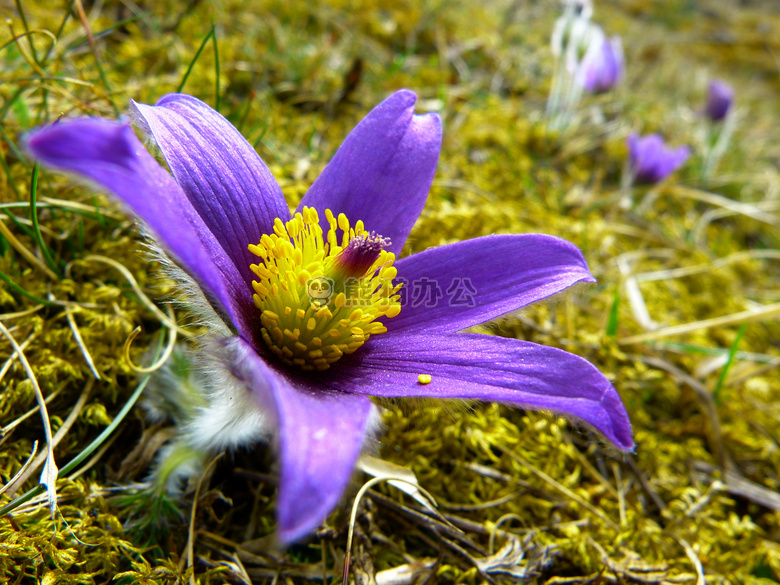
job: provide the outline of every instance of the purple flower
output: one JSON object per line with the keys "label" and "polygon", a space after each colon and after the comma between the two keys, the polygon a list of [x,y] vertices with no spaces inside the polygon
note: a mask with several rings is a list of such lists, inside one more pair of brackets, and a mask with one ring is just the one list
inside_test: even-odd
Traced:
{"label": "purple flower", "polygon": [[637,133],[632,133],[627,139],[630,169],[634,180],[641,183],[653,184],[662,181],[683,165],[690,155],[690,149],[686,146],[682,146],[676,149],[671,149],[667,147],[662,137],[657,134],[652,134],[642,137]]}
{"label": "purple flower", "polygon": [[622,78],[624,70],[624,63],[622,45],[620,37],[615,36],[610,39],[603,36],[591,44],[580,65],[579,76],[582,87],[590,93],[603,93],[615,87]]}
{"label": "purple flower", "polygon": [[734,90],[729,84],[721,80],[716,79],[711,81],[708,86],[708,93],[707,102],[704,111],[707,116],[712,120],[716,122],[724,120],[732,108],[734,100]]}
{"label": "purple flower", "polygon": [[[291,216],[277,182],[251,146],[225,118],[195,98],[178,94],[166,95],[155,105],[132,104],[137,122],[157,143],[173,175],[165,171],[143,147],[128,124],[98,119],[67,120],[29,135],[26,148],[39,161],[98,183],[121,199],[148,227],[162,246],[194,279],[227,325],[219,345],[223,380],[254,400],[274,423],[279,458],[278,537],[283,543],[300,539],[319,525],[339,500],[348,483],[372,418],[378,412],[368,396],[461,398],[495,401],[574,416],[596,429],[621,450],[633,448],[631,426],[617,391],[592,364],[573,354],[529,342],[461,331],[548,297],[579,282],[594,282],[579,249],[564,240],[545,235],[493,235],[439,247],[395,260],[427,199],[440,152],[441,124],[436,114],[414,115],[415,93],[400,90],[371,111],[347,138]],[[422,303],[413,300],[423,282],[432,292]],[[407,301],[401,306],[399,278],[406,282]]]}

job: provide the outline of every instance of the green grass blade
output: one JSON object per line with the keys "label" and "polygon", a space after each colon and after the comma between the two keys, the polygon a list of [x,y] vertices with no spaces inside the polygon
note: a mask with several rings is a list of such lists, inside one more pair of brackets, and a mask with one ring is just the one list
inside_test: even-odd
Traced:
{"label": "green grass blade", "polygon": [[746,327],[746,323],[743,323],[739,329],[736,337],[730,349],[727,361],[723,368],[713,393],[713,398],[716,404],[720,405],[720,393],[727,375],[736,355],[738,346],[744,334]]}
{"label": "green grass blade", "polygon": [[[114,23],[110,26],[92,35],[92,39],[99,39],[102,37],[107,35],[114,30],[125,25],[136,21],[142,19],[143,15],[141,14],[137,14]],[[68,53],[81,47],[86,43],[89,43],[89,38],[85,36],[69,44],[63,52],[63,55]]]}
{"label": "green grass blade", "polygon": [[[25,235],[31,239],[35,238],[34,234],[31,228],[23,224],[11,213],[6,209],[4,209],[5,214],[9,218],[16,228],[23,232]],[[24,202],[19,202],[26,208],[28,207],[28,203]]]}
{"label": "green grass blade", "polygon": [[60,276],[59,267],[44,240],[40,228],[37,213],[37,205],[36,207],[40,166],[37,162],[33,167],[30,186],[30,213],[36,242],[41,250],[44,260],[51,269]]}
{"label": "green grass blade", "polygon": [[7,275],[0,271],[0,280],[2,280],[9,286],[10,290],[28,298],[37,303],[49,306],[57,306],[56,304],[38,297],[29,293],[22,287],[12,281]]}
{"label": "green grass blade", "polygon": [[80,2],[76,7],[78,15],[85,33],[98,70],[99,76],[103,84],[107,91],[107,97],[117,118],[120,116],[120,110],[116,104],[113,95],[113,91],[105,73],[100,57],[96,42],[88,23],[86,15]]}
{"label": "green grass blade", "polygon": [[220,70],[218,46],[216,31],[214,22],[212,22],[212,27],[211,34],[213,43],[215,62],[215,71],[216,75],[215,80],[215,110],[219,112],[221,99],[220,94]]}
{"label": "green grass blade", "polygon": [[609,317],[606,329],[606,335],[610,337],[616,337],[619,321],[620,292],[618,287],[616,287],[609,315]]}
{"label": "green grass blade", "polygon": [[176,90],[176,93],[181,93],[186,82],[193,68],[199,57],[212,35],[214,35],[214,29],[212,26],[212,29],[204,39],[200,46],[196,52],[185,73],[179,85]]}
{"label": "green grass blade", "polygon": [[[58,29],[55,34],[55,38],[58,39],[60,38],[65,27],[70,17],[73,6],[76,0],[71,0],[65,13]],[[52,42],[45,54],[41,62],[41,65],[44,65],[48,60],[57,42]]]}
{"label": "green grass blade", "polygon": [[[47,209],[55,209],[60,213],[67,213],[85,217],[97,221],[103,230],[107,232],[111,228],[118,227],[122,222],[107,217],[101,213],[97,204],[95,212],[67,207],[44,202],[36,205],[38,209],[46,208]],[[10,215],[7,210],[17,208],[28,208],[30,203],[19,201],[21,202],[0,203],[0,210],[4,210],[7,215]],[[27,234],[32,236],[32,232],[27,228]],[[23,229],[27,227],[22,224],[18,224]]]}
{"label": "green grass blade", "polygon": [[[17,158],[26,169],[30,170],[29,164],[27,159],[12,140],[10,138],[1,125],[0,126],[0,138],[5,142],[9,149]],[[11,178],[9,174],[9,182]]]}
{"label": "green grass blade", "polygon": [[17,201],[21,201],[22,197],[13,179],[5,157],[0,152],[0,166],[2,166],[7,178],[7,184],[10,186],[16,197]]}
{"label": "green grass blade", "polygon": [[28,87],[24,86],[19,87],[3,105],[0,109],[0,122],[4,119],[7,113],[12,107],[15,101],[24,91]]}
{"label": "green grass blade", "polygon": [[32,40],[32,36],[30,35],[30,31],[20,0],[15,1],[18,13],[22,22],[23,27],[27,37],[28,45],[30,46],[31,54],[33,59],[36,64],[40,64],[34,44]]}

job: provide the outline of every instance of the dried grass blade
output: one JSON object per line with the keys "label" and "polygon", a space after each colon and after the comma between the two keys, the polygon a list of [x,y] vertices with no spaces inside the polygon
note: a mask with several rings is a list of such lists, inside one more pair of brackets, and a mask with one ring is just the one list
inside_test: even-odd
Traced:
{"label": "dried grass blade", "polygon": [[68,309],[66,312],[66,316],[70,327],[72,331],[77,344],[78,345],[91,372],[96,380],[100,380],[101,379],[90,353],[85,344],[81,335],[78,327],[73,316],[73,309]]}
{"label": "dried grass blade", "polygon": [[616,531],[620,530],[619,526],[600,510],[557,481],[540,469],[539,469],[523,458],[510,450],[500,445],[495,446],[504,453],[517,461],[517,462],[526,467],[541,479],[554,487],[559,491],[591,512],[607,524]]}
{"label": "dried grass blade", "polygon": [[25,463],[13,477],[4,485],[0,489],[0,495],[2,495],[10,486],[14,485],[21,476],[25,475],[26,471],[32,463],[34,459],[37,452],[38,444],[37,439],[33,444],[32,451],[30,455]]}
{"label": "dried grass blade", "polygon": [[41,476],[40,483],[45,487],[51,516],[54,517],[57,503],[56,482],[58,471],[53,452],[53,440],[48,412],[44,398],[36,377],[22,349],[5,325],[0,320],[0,332],[8,339],[22,364],[33,387],[40,409],[47,449],[45,457],[45,463],[43,472]]}
{"label": "dried grass blade", "polygon": [[[140,382],[131,396],[114,418],[109,426],[78,455],[60,470],[63,476],[71,471],[79,465],[106,441],[121,423],[133,407],[141,395],[146,386],[149,382],[151,375],[147,374]],[[23,504],[27,502],[39,494],[44,490],[38,485],[10,503],[0,508],[0,517],[11,512]],[[159,355],[162,349],[162,339],[161,337],[155,351],[154,360]],[[0,327],[3,327],[2,322],[0,322]]]}
{"label": "dried grass blade", "polygon": [[44,273],[49,278],[55,281],[59,279],[59,277],[27,248],[21,243],[5,224],[1,218],[0,221],[0,232],[8,241],[15,250],[36,268]]}
{"label": "dried grass blade", "polygon": [[120,263],[108,257],[97,255],[88,255],[81,261],[92,261],[104,263],[113,267],[123,275],[143,304],[146,307],[161,321],[164,326],[170,329],[174,329],[180,334],[186,337],[192,337],[192,333],[178,327],[174,321],[163,313],[148,297],[141,289],[136,280],[127,268]]}
{"label": "dried grass blade", "polygon": [[[83,409],[94,385],[94,380],[90,379],[66,419],[54,435],[51,441],[51,449],[55,448],[65,437]],[[43,463],[44,465],[43,474],[51,474],[53,469],[45,467],[49,464],[46,454],[41,453],[26,473],[19,479],[17,484],[8,492],[11,496]],[[58,475],[54,475],[53,481],[56,482]]]}
{"label": "dried grass blade", "polygon": [[714,327],[753,322],[776,318],[780,315],[780,303],[775,303],[765,306],[758,310],[749,310],[718,317],[665,328],[617,340],[620,345],[629,345],[654,340],[659,338],[682,334]]}

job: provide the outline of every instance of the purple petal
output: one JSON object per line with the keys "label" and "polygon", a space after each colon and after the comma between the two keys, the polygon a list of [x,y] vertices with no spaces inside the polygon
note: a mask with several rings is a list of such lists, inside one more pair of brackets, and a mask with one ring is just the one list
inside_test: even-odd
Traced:
{"label": "purple petal", "polygon": [[704,110],[706,115],[715,122],[725,119],[732,107],[734,100],[734,89],[727,83],[718,79],[713,79],[708,86],[708,99]]}
{"label": "purple petal", "polygon": [[583,59],[582,67],[584,72],[584,77],[581,82],[585,90],[592,93],[606,92],[616,86],[623,74],[623,52],[620,37],[615,36],[610,39],[604,38],[599,42],[591,46]]}
{"label": "purple petal", "polygon": [[403,283],[400,314],[385,323],[389,331],[403,331],[454,332],[479,324],[555,294],[578,282],[595,282],[579,249],[567,241],[552,236],[537,234],[513,235],[487,236],[430,249],[396,261],[399,277]]}
{"label": "purple petal", "polygon": [[652,134],[642,137],[634,133],[627,138],[630,166],[634,179],[638,182],[653,184],[662,181],[683,165],[690,155],[690,149],[684,145],[673,150],[667,147],[662,137],[657,134]]}
{"label": "purple petal", "polygon": [[[507,403],[531,409],[542,409],[579,418],[593,427],[620,449],[629,450],[633,448],[631,425],[619,394],[597,368],[580,357],[561,350],[514,339],[474,334],[426,335],[407,334],[392,336],[374,336],[357,352],[343,358],[332,370],[324,373],[323,381],[334,388],[349,392],[385,397],[424,397],[470,399]],[[423,384],[417,380],[420,374],[431,375],[431,383]]]}
{"label": "purple petal", "polygon": [[388,250],[398,254],[424,205],[434,176],[441,144],[441,122],[436,114],[413,115],[416,95],[407,89],[395,93],[372,110],[349,135],[298,206],[298,212],[304,206],[313,207],[319,211],[323,229],[327,232],[328,225],[323,211],[328,207],[336,215],[344,212],[352,224],[362,219],[366,228],[392,240]]}
{"label": "purple petal", "polygon": [[367,397],[333,391],[302,377],[294,379],[273,369],[242,338],[234,338],[237,345],[236,358],[232,366],[233,373],[254,391],[262,407],[276,414],[281,475],[277,499],[278,537],[282,543],[289,543],[304,537],[318,527],[339,501],[347,485],[362,447],[370,417],[375,409]]}
{"label": "purple petal", "polygon": [[149,154],[136,137],[130,126],[119,122],[96,119],[79,119],[59,123],[32,133],[26,137],[26,147],[33,157],[45,165],[71,172],[97,183],[118,197],[157,234],[162,247],[171,253],[199,283],[215,298],[238,329],[244,333],[249,332],[248,319],[243,311],[252,304],[250,290],[239,275],[234,265],[173,178]]}
{"label": "purple petal", "polygon": [[203,102],[191,96],[180,94],[168,94],[152,106],[133,102],[133,108],[142,127],[153,136],[174,176],[191,202],[246,280],[248,290],[253,276],[248,266],[258,261],[248,250],[248,244],[257,244],[263,234],[273,233],[273,221],[278,217],[287,222],[290,218],[289,210],[277,182],[255,151],[230,122]]}

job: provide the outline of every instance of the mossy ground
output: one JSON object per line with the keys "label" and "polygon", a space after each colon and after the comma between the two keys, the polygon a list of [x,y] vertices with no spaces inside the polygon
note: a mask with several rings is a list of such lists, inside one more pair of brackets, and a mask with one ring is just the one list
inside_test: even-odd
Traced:
{"label": "mossy ground", "polygon": [[[512,569],[539,583],[772,583],[780,581],[780,397],[779,248],[780,240],[780,15],[774,2],[686,1],[632,0],[596,4],[595,18],[626,46],[627,78],[615,93],[584,100],[578,122],[568,131],[551,131],[543,116],[553,66],[548,40],[558,9],[553,2],[474,2],[462,0],[324,2],[236,1],[55,3],[5,0],[11,31],[3,38],[0,95],[0,228],[0,320],[20,346],[45,396],[54,434],[65,429],[53,452],[60,467],[78,455],[111,422],[133,393],[139,378],[123,356],[125,341],[136,325],[143,329],[129,351],[136,364],[165,330],[137,290],[162,303],[170,287],[146,259],[135,226],[111,200],[55,173],[41,171],[32,207],[33,164],[19,151],[22,132],[63,115],[117,116],[132,99],[149,103],[180,87],[212,104],[236,124],[273,170],[293,206],[356,122],[392,90],[407,86],[420,94],[419,111],[438,111],[444,122],[444,146],[433,189],[406,252],[491,233],[542,232],[566,238],[581,247],[599,283],[485,326],[483,331],[558,346],[587,357],[611,378],[625,401],[635,428],[636,452],[624,456],[564,420],[496,405],[389,403],[378,455],[410,468],[462,535],[408,512],[417,506],[386,485],[375,489],[358,518],[353,564],[356,582],[389,582],[387,570],[407,563],[419,582],[509,582]],[[264,446],[219,461],[219,473],[200,489],[192,523],[193,492],[178,503],[146,495],[138,488],[167,429],[147,423],[135,408],[86,462],[57,483],[58,511],[54,521],[41,497],[0,518],[0,580],[10,583],[201,583],[324,580],[340,581],[350,498],[311,542],[277,553],[263,546],[274,525],[273,455]],[[33,385],[4,335],[0,340],[0,478],[7,485],[44,438]],[[635,189],[629,210],[619,203],[627,133],[659,131],[673,144],[691,144],[695,155],[669,181],[653,189]],[[711,77],[722,77],[737,88],[737,128],[728,151],[711,174],[704,176],[699,111]],[[510,534],[524,544],[526,557],[483,563]],[[2,505],[36,486],[39,466],[22,485],[4,492]],[[121,272],[93,256],[119,260],[141,289],[134,289]],[[642,303],[659,329],[649,334],[636,315]],[[195,540],[190,559],[186,548],[190,529]],[[668,327],[694,324],[682,333]]]}

